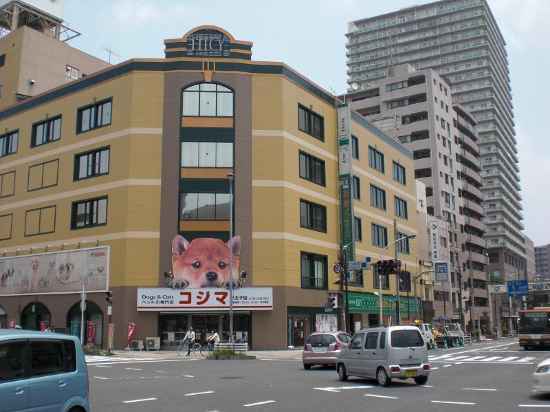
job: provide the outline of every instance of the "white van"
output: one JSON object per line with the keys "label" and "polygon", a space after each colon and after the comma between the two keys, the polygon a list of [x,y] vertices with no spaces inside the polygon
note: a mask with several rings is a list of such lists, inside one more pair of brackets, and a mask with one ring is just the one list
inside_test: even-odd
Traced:
{"label": "white van", "polygon": [[426,344],[418,328],[414,326],[393,326],[385,327],[371,328],[359,331],[352,339],[348,347],[343,349],[339,355],[337,362],[337,372],[340,380],[345,381],[350,376],[369,378],[375,378],[381,386],[387,386],[391,384],[392,379],[405,379],[412,378],[419,386],[427,383],[431,367],[428,361],[428,353]]}

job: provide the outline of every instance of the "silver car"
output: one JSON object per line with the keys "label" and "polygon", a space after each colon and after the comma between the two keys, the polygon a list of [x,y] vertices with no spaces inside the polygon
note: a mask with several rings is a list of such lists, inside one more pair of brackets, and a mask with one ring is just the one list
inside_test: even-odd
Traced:
{"label": "silver car", "polygon": [[308,370],[314,365],[325,365],[334,367],[339,353],[351,340],[351,336],[345,332],[339,331],[338,332],[314,333],[307,337],[304,347],[303,354],[303,361],[304,369]]}
{"label": "silver car", "polygon": [[393,326],[391,327],[381,327],[362,330],[355,334],[348,347],[343,349],[337,359],[337,372],[340,380],[345,381],[350,376],[369,378],[375,378],[381,386],[387,386],[391,384],[392,379],[405,379],[412,378],[419,386],[427,383],[431,368],[428,359],[428,353],[426,344],[417,327],[411,326]]}

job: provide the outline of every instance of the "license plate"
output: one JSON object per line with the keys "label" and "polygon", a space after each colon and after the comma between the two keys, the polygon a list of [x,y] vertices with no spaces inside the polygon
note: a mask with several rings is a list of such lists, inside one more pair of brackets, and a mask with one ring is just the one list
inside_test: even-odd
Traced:
{"label": "license plate", "polygon": [[313,352],[326,352],[327,350],[326,348],[322,347],[313,347]]}
{"label": "license plate", "polygon": [[417,373],[416,370],[408,370],[406,371],[405,372],[405,377],[409,378],[416,377]]}

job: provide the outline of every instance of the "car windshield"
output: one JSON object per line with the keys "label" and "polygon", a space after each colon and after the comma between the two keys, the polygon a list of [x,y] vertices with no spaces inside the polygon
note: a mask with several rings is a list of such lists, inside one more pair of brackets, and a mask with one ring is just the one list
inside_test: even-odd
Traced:
{"label": "car windshield", "polygon": [[398,330],[391,332],[391,346],[395,348],[416,347],[421,347],[425,344],[420,334],[417,330]]}

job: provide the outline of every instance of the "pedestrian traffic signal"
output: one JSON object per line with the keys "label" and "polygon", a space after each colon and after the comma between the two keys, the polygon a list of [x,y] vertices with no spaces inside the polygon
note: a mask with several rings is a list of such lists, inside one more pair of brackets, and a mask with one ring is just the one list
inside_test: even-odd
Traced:
{"label": "pedestrian traffic signal", "polygon": [[332,308],[333,309],[337,309],[338,307],[338,294],[334,293],[330,293],[329,295],[328,302],[328,307]]}
{"label": "pedestrian traffic signal", "polygon": [[110,305],[112,304],[112,292],[110,291],[108,291],[106,292],[105,293],[106,296],[105,296],[107,304]]}

